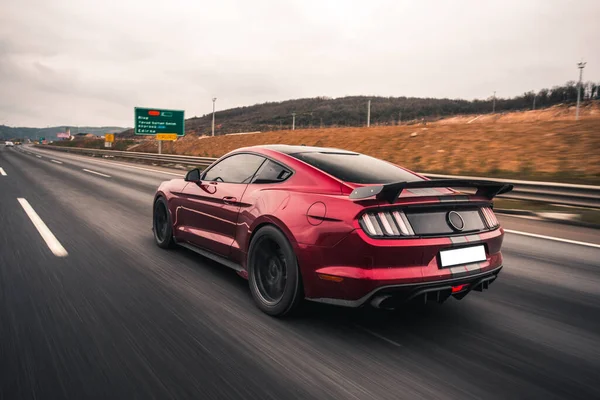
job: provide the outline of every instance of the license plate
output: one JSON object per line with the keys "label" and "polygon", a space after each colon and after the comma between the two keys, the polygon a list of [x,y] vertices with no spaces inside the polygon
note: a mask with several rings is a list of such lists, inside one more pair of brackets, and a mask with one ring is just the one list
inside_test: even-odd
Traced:
{"label": "license plate", "polygon": [[440,261],[442,267],[447,267],[476,262],[485,261],[486,259],[485,249],[483,245],[468,247],[464,248],[440,251]]}

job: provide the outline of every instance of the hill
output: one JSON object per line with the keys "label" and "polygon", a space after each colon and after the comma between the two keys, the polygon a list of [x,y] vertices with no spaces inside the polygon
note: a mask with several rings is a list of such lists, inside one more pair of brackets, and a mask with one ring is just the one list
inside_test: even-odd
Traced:
{"label": "hill", "polygon": [[[66,126],[61,126],[42,128],[20,127],[12,127],[4,125],[0,125],[0,140],[17,139],[23,140],[28,138],[33,140],[37,138],[44,137],[48,140],[56,140],[56,133],[65,132]],[[126,128],[110,126],[105,126],[103,127],[71,127],[71,134],[75,134],[81,132],[91,133],[95,135],[103,135],[106,133],[118,133],[128,129]]]}
{"label": "hill", "polygon": [[[423,172],[510,178],[515,179],[535,179],[600,184],[600,101],[586,102],[582,109],[580,121],[576,122],[574,107],[566,105],[533,111],[498,114],[460,116],[431,123],[397,126],[354,127],[321,129],[285,130],[243,135],[226,135],[218,137],[200,137],[189,135],[173,143],[164,144],[163,152],[189,155],[218,157],[239,147],[273,143],[296,144],[343,148],[364,153],[403,165],[411,169]],[[147,141],[135,147],[135,151],[156,152],[156,141]]]}
{"label": "hill", "polygon": [[[216,135],[243,132],[286,130],[292,129],[292,113],[296,113],[295,129],[305,129],[331,127],[352,127],[365,126],[367,118],[367,103],[371,99],[371,126],[393,126],[401,124],[409,124],[424,120],[433,121],[454,115],[491,113],[494,107],[494,101],[491,97],[484,100],[444,99],[407,97],[383,97],[351,96],[339,98],[322,97],[273,102],[229,109],[216,112]],[[530,110],[535,103],[536,108],[546,108],[558,104],[576,102],[577,90],[574,82],[568,82],[564,85],[542,90],[535,92],[528,92],[513,98],[496,98],[495,109],[497,113],[509,112],[519,110]],[[194,117],[186,120],[186,133],[196,135],[211,135],[212,114],[207,114],[201,117]],[[584,87],[584,99],[600,99],[600,85],[588,82]],[[120,137],[134,137],[133,129],[122,133]]]}

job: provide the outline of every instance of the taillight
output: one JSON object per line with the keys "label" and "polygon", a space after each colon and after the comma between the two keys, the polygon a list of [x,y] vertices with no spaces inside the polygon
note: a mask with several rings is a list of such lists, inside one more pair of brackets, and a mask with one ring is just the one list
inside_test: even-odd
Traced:
{"label": "taillight", "polygon": [[388,211],[368,212],[362,215],[360,219],[360,224],[364,231],[371,236],[383,237],[415,236],[414,232],[408,220],[403,212],[394,210],[396,211]]}
{"label": "taillight", "polygon": [[499,223],[494,213],[490,207],[482,207],[481,210],[483,215],[485,219],[486,225],[490,228],[495,228],[499,226]]}

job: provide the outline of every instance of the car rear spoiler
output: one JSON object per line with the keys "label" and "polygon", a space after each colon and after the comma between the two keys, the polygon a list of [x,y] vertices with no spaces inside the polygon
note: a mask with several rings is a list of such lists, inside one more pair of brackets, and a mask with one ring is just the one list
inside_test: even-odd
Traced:
{"label": "car rear spoiler", "polygon": [[353,200],[360,200],[367,199],[372,197],[392,203],[399,197],[403,190],[407,189],[428,188],[473,188],[477,189],[476,196],[482,196],[492,200],[495,196],[509,192],[513,189],[513,185],[499,182],[480,180],[450,179],[440,179],[438,180],[429,180],[405,182],[399,182],[381,185],[375,185],[365,186],[354,189],[349,198]]}

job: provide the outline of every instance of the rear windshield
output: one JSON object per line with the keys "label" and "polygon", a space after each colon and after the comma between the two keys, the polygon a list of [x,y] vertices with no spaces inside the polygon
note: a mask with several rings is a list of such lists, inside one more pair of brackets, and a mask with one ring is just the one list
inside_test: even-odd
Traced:
{"label": "rear windshield", "polygon": [[311,152],[307,153],[299,153],[290,155],[313,166],[343,181],[348,182],[366,184],[419,181],[423,179],[413,174],[384,161],[375,158],[360,154],[350,153],[328,153]]}

